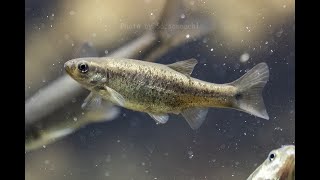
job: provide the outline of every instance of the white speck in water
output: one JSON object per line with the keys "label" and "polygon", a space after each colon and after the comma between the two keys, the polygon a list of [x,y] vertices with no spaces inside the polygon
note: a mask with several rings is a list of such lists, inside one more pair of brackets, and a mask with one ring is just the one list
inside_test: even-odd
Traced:
{"label": "white speck in water", "polygon": [[286,8],[286,5],[283,5],[283,8]]}
{"label": "white speck in water", "polygon": [[68,13],[72,16],[75,15],[75,11],[71,10],[73,11],[71,11]]}
{"label": "white speck in water", "polygon": [[150,13],[151,16],[153,16],[153,13]]}
{"label": "white speck in water", "polygon": [[51,162],[49,160],[44,160],[46,161],[43,163],[48,164]]}
{"label": "white speck in water", "polygon": [[227,63],[223,63],[223,66],[227,65],[225,64]]}
{"label": "white speck in water", "polygon": [[108,54],[108,50],[105,50],[105,54]]}
{"label": "white speck in water", "polygon": [[77,121],[77,117],[74,117],[73,120],[76,121]]}
{"label": "white speck in water", "polygon": [[279,127],[277,127],[273,130],[277,130],[282,131],[283,129]]}
{"label": "white speck in water", "polygon": [[185,18],[185,14],[181,14],[180,18],[181,17],[183,20]]}
{"label": "white speck in water", "polygon": [[53,67],[55,65],[53,62]]}
{"label": "white speck in water", "polygon": [[234,176],[232,173],[232,178]]}
{"label": "white speck in water", "polygon": [[205,67],[207,64],[204,64]]}
{"label": "white speck in water", "polygon": [[265,44],[268,44],[268,41],[266,41]]}
{"label": "white speck in water", "polygon": [[44,83],[47,81],[45,79],[41,81]]}
{"label": "white speck in water", "polygon": [[244,63],[245,62],[249,60],[250,56],[248,53],[243,53],[240,57],[240,62]]}
{"label": "white speck in water", "polygon": [[50,26],[51,27],[53,27],[52,23]]}
{"label": "white speck in water", "polygon": [[72,43],[71,45],[73,48],[74,44],[74,43]]}
{"label": "white speck in water", "polygon": [[111,175],[110,174],[109,172],[105,172],[105,174],[103,174],[107,177]]}
{"label": "white speck in water", "polygon": [[194,1],[190,1],[190,5],[194,5],[195,2]]}
{"label": "white speck in water", "polygon": [[145,162],[140,163],[143,165],[141,166],[145,166]]}
{"label": "white speck in water", "polygon": [[191,36],[188,34],[187,33],[186,38],[189,38]]}
{"label": "white speck in water", "polygon": [[245,136],[248,134],[244,133]]}
{"label": "white speck in water", "polygon": [[271,50],[269,51],[272,53],[275,51]]}
{"label": "white speck in water", "polygon": [[192,151],[190,150],[188,151],[189,159],[192,159],[194,155]]}
{"label": "white speck in water", "polygon": [[117,140],[117,143],[120,143],[120,140]]}
{"label": "white speck in water", "polygon": [[210,51],[213,51],[213,48],[211,48]]}
{"label": "white speck in water", "polygon": [[227,57],[228,56],[225,56],[225,60]]}
{"label": "white speck in water", "polygon": [[43,148],[46,148],[46,145],[43,145]]}
{"label": "white speck in water", "polygon": [[50,15],[53,17],[54,17],[54,14]]}
{"label": "white speck in water", "polygon": [[97,167],[99,165],[96,164],[95,166]]}

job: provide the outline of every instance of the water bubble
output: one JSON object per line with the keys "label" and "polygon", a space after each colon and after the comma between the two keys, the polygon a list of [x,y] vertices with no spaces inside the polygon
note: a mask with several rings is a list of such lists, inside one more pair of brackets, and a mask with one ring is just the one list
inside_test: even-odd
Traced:
{"label": "water bubble", "polygon": [[211,48],[210,51],[213,51],[213,48]]}
{"label": "water bubble", "polygon": [[76,121],[77,121],[77,117],[74,117],[73,120]]}
{"label": "water bubble", "polygon": [[243,53],[240,57],[240,62],[244,63],[245,62],[249,60],[250,56],[248,53]]}
{"label": "water bubble", "polygon": [[268,42],[268,41],[266,41],[265,43],[267,46]]}
{"label": "water bubble", "polygon": [[105,54],[108,54],[108,50],[105,50]]}
{"label": "water bubble", "polygon": [[190,150],[188,151],[189,159],[192,159],[194,155],[192,151]]}
{"label": "water bubble", "polygon": [[180,18],[181,17],[183,20],[185,18],[185,14],[181,14]]}
{"label": "water bubble", "polygon": [[186,38],[189,38],[191,36],[188,34],[187,33]]}

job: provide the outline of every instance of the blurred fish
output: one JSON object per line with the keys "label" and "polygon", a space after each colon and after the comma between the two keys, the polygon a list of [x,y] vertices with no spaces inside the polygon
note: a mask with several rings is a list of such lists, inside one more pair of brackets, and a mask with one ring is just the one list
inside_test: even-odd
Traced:
{"label": "blurred fish", "polygon": [[[65,131],[69,127],[68,123],[69,119],[64,116],[70,113],[78,115],[84,111],[74,103],[70,104],[71,100],[81,97],[86,91],[75,81],[67,75],[63,75],[56,80],[52,82],[47,86],[38,90],[34,95],[26,100],[25,110],[26,142],[26,149],[37,149],[29,147],[40,147],[52,141],[52,139],[58,140],[57,133],[61,138],[73,131]],[[177,46],[194,40],[212,31],[211,20],[207,17],[198,17],[202,15],[198,11],[193,14],[183,22],[180,22],[180,11],[182,11],[181,2],[177,0],[167,1],[158,24],[155,28],[150,31],[145,32],[142,36],[126,44],[115,51],[110,53],[108,57],[135,58],[141,57],[143,59],[148,58],[149,61],[154,61],[172,49]],[[77,128],[71,128],[74,130],[81,126],[96,121],[102,121],[109,118],[101,116],[108,110],[101,108],[94,111],[97,113],[90,113],[82,117],[84,124],[77,122]],[[78,57],[98,57],[97,53],[90,44],[86,43],[77,51],[82,53]],[[193,29],[177,29],[159,28],[166,27],[173,24],[180,25],[187,25],[197,23],[197,28]],[[32,137],[39,135],[36,131],[45,133],[44,138],[36,138]],[[56,132],[54,136],[50,135],[52,131]],[[189,33],[190,39],[184,36]],[[47,128],[42,129],[43,126]],[[76,124],[72,123],[72,126]]]}
{"label": "blurred fish", "polygon": [[267,64],[261,63],[257,65],[236,81],[225,84],[216,84],[203,81],[193,78],[190,76],[194,68],[198,61],[195,59],[186,60],[166,65],[138,60],[119,58],[79,58],[67,61],[64,65],[67,73],[75,80],[91,92],[84,102],[83,106],[91,109],[99,106],[103,98],[113,104],[137,111],[146,112],[158,123],[164,124],[168,121],[169,117],[168,113],[178,114],[182,114],[189,124],[192,129],[198,129],[206,117],[209,107],[231,108],[240,110],[265,119],[269,119],[262,97],[262,91],[269,78],[269,70]]}
{"label": "blurred fish", "polygon": [[112,106],[108,106],[108,104],[102,104],[101,109],[97,109],[89,111],[84,111],[80,113],[74,115],[70,115],[67,117],[61,117],[57,116],[33,123],[25,125],[25,151],[27,152],[45,146],[54,142],[72,133],[90,123],[99,122],[110,121],[117,117],[121,113],[118,107]]}
{"label": "blurred fish", "polygon": [[295,178],[295,146],[293,145],[285,145],[278,149],[276,149],[270,152],[267,159],[249,176],[247,180],[294,180]]}

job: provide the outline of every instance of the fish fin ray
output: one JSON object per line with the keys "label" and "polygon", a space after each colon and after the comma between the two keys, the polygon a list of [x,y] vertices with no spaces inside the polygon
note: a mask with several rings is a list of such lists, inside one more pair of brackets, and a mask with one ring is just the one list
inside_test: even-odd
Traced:
{"label": "fish fin ray", "polygon": [[260,63],[254,67],[241,77],[235,81],[231,83],[228,83],[238,88],[238,92],[235,96],[235,100],[233,104],[233,106],[239,110],[243,111],[261,118],[267,119],[268,121],[269,117],[268,114],[266,110],[262,94],[263,89],[269,79],[269,69],[267,64],[265,63]]}
{"label": "fish fin ray", "polygon": [[195,66],[198,62],[196,59],[192,58],[192,59],[185,60],[176,62],[171,64],[168,64],[167,66],[174,70],[183,74],[189,76],[191,75],[193,70]]}
{"label": "fish fin ray", "polygon": [[169,115],[167,114],[156,114],[148,113],[157,123],[161,124],[165,124],[169,119]]}
{"label": "fish fin ray", "polygon": [[195,130],[199,128],[202,124],[206,118],[208,112],[208,108],[190,108],[181,112],[182,115],[186,120],[192,129]]}
{"label": "fish fin ray", "polygon": [[123,96],[119,93],[111,88],[107,87],[106,88],[106,89],[110,95],[110,98],[114,101],[120,106],[124,106],[125,100]]}
{"label": "fish fin ray", "polygon": [[102,99],[99,95],[94,94],[92,91],[86,98],[81,106],[83,110],[84,109],[88,109],[86,110],[93,109],[100,107]]}

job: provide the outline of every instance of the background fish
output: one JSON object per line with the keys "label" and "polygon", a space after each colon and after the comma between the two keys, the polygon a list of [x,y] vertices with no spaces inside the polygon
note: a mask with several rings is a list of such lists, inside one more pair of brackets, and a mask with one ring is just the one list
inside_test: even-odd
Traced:
{"label": "background fish", "polygon": [[65,69],[70,76],[86,88],[92,92],[86,99],[82,107],[95,106],[99,105],[102,99],[109,101],[114,104],[133,110],[145,112],[149,114],[157,123],[166,123],[169,118],[168,113],[182,114],[192,129],[198,129],[205,119],[209,107],[234,108],[265,119],[269,119],[262,97],[262,91],[269,78],[269,72],[267,64],[261,63],[257,65],[236,81],[226,84],[216,84],[203,81],[190,77],[193,70],[198,61],[194,59],[191,59],[166,65],[137,60],[118,58],[77,58],[69,61],[65,63]]}
{"label": "background fish", "polygon": [[294,180],[295,178],[295,146],[293,145],[285,145],[278,149],[276,149],[270,152],[267,159],[249,176],[247,180]]}
{"label": "background fish", "polygon": [[[102,104],[100,109],[98,108],[94,110],[86,111],[84,109],[82,113],[70,114],[66,117],[57,116],[45,119],[41,121],[37,121],[30,124],[25,124],[25,151],[28,152],[47,145],[56,141],[72,133],[88,124],[96,122],[101,122],[110,121],[117,117],[120,113],[120,109],[115,106],[111,107],[106,104]],[[71,106],[70,107],[66,107],[66,109],[72,112],[75,107]]]}

